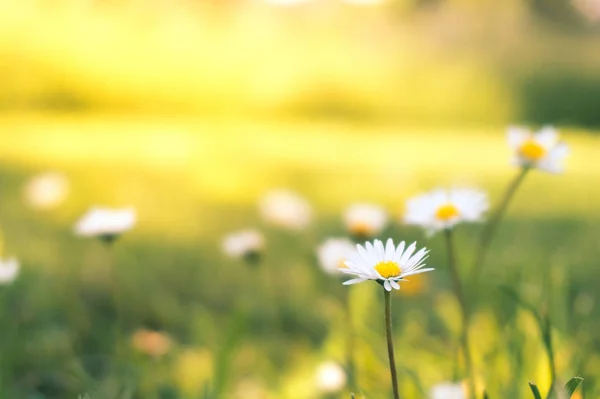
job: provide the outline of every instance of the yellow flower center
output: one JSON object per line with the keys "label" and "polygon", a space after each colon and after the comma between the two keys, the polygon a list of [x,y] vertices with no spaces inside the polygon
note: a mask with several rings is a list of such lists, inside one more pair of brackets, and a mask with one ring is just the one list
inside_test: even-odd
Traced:
{"label": "yellow flower center", "polygon": [[348,267],[345,264],[346,259],[344,258],[342,258],[338,260],[338,269],[343,269]]}
{"label": "yellow flower center", "polygon": [[401,268],[396,262],[392,261],[381,261],[374,266],[375,270],[384,278],[398,277],[401,273]]}
{"label": "yellow flower center", "polygon": [[534,161],[539,160],[544,157],[546,153],[546,149],[532,139],[529,139],[521,145],[518,151],[521,156],[529,160]]}
{"label": "yellow flower center", "polygon": [[439,219],[445,221],[447,221],[455,217],[459,216],[460,213],[456,206],[452,204],[447,204],[440,206],[437,210],[435,216]]}

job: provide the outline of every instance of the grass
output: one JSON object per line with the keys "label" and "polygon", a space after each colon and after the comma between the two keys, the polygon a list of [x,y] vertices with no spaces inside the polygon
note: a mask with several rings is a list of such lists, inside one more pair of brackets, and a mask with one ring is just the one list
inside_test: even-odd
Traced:
{"label": "grass", "polygon": [[[515,171],[510,167],[502,129],[439,129],[351,126],[340,123],[269,122],[92,115],[17,114],[0,118],[0,223],[4,238],[3,253],[18,255],[24,269],[15,284],[2,288],[2,337],[1,390],[3,398],[66,398],[88,393],[93,398],[200,398],[206,388],[219,390],[222,398],[318,398],[313,372],[323,360],[343,361],[344,326],[341,283],[320,273],[314,258],[314,247],[326,236],[344,234],[339,215],[344,206],[356,201],[381,201],[397,219],[407,197],[438,185],[479,184],[496,198]],[[499,288],[507,284],[551,316],[560,379],[582,375],[587,398],[600,396],[600,382],[594,375],[600,362],[600,348],[594,333],[599,327],[596,292],[599,226],[600,190],[592,183],[600,178],[598,137],[588,132],[565,129],[564,137],[572,149],[566,173],[557,177],[535,173],[527,178],[493,244],[471,333],[478,382],[494,398],[531,398],[527,380],[535,381],[544,394],[550,381],[542,341],[533,318],[504,297]],[[384,234],[397,238],[416,239],[433,249],[429,263],[437,268],[421,286],[394,297],[395,342],[403,397],[419,397],[434,384],[453,379],[455,344],[459,326],[458,307],[451,294],[442,238],[425,239],[420,232],[395,224]],[[389,385],[383,332],[383,300],[376,286],[362,284],[349,290],[357,327],[356,352],[360,387],[368,398],[385,397]],[[309,231],[297,234],[283,233],[263,225],[256,212],[256,201],[268,188],[286,186],[303,193],[315,205],[316,221]],[[109,252],[97,242],[73,237],[72,224],[91,204],[132,205],[138,209],[139,224]],[[30,175],[48,169],[63,170],[71,180],[71,194],[61,208],[46,212],[31,210],[22,200],[21,187]],[[268,245],[264,263],[255,270],[221,256],[220,239],[230,230],[254,225],[265,229]],[[175,346],[159,360],[132,350],[129,336],[140,327],[164,330],[172,337]],[[459,263],[468,266],[478,226],[466,226],[456,231]],[[106,283],[107,263],[113,262],[116,285]],[[118,309],[109,303],[113,289],[119,292]],[[122,334],[114,341],[116,319]]]}

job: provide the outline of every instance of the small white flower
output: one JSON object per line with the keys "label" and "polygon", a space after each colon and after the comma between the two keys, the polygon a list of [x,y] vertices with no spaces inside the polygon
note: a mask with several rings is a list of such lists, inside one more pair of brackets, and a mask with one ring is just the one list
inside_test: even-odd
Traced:
{"label": "small white flower", "polygon": [[11,283],[17,276],[19,272],[20,268],[18,261],[14,258],[10,258],[5,260],[0,259],[0,283],[2,285]]}
{"label": "small white flower", "polygon": [[339,274],[339,269],[346,267],[344,263],[355,251],[355,245],[349,240],[345,238],[329,238],[318,249],[317,254],[321,268],[328,274]]}
{"label": "small white flower", "polygon": [[474,222],[482,220],[483,215],[489,206],[486,192],[479,190],[462,188],[464,189],[453,189],[449,190],[437,189],[431,192],[412,198],[407,201],[407,207],[404,219],[405,223],[420,226],[426,229],[427,233],[431,234],[439,230],[451,228],[455,225],[462,222]]}
{"label": "small white flower", "polygon": [[322,393],[333,393],[341,391],[346,384],[347,379],[346,374],[342,367],[338,364],[334,362],[323,362],[318,368],[316,374],[316,382],[318,390]]}
{"label": "small white flower", "polygon": [[354,204],[347,209],[344,214],[343,217],[347,230],[354,236],[368,238],[376,236],[380,233],[385,226],[388,220],[387,212],[382,208],[376,205],[368,204]]}
{"label": "small white flower", "polygon": [[241,258],[253,254],[259,254],[264,249],[264,236],[258,231],[253,229],[249,229],[232,233],[226,236],[223,241],[223,250],[226,255],[235,258]]}
{"label": "small white flower", "polygon": [[92,208],[78,221],[75,227],[76,234],[86,237],[98,237],[109,240],[114,238],[133,227],[136,221],[136,217],[135,210],[130,208],[122,209]]}
{"label": "small white flower", "polygon": [[369,280],[374,280],[383,284],[384,288],[388,291],[395,289],[400,289],[398,282],[409,276],[434,270],[433,268],[423,269],[425,259],[428,252],[426,248],[421,249],[415,253],[416,245],[416,241],[405,248],[405,242],[403,241],[396,247],[390,237],[387,242],[385,248],[381,240],[375,240],[373,244],[366,242],[365,247],[357,245],[357,252],[355,251],[345,263],[347,268],[340,269],[341,272],[359,277],[345,282],[344,285],[354,284]]}
{"label": "small white flower", "polygon": [[462,384],[452,383],[442,383],[433,387],[430,392],[430,399],[466,399],[467,395],[464,388],[463,388]]}
{"label": "small white flower", "polygon": [[557,131],[551,127],[544,127],[538,133],[533,133],[528,129],[516,127],[510,127],[507,132],[509,146],[516,152],[512,163],[521,167],[529,167],[536,168],[551,173],[560,173],[563,169],[562,162],[569,151],[567,145],[559,141],[559,137]]}
{"label": "small white flower", "polygon": [[23,191],[24,198],[27,204],[36,209],[50,209],[58,206],[64,201],[68,193],[69,183],[67,179],[63,174],[55,172],[48,172],[32,177],[25,185]]}
{"label": "small white flower", "polygon": [[279,227],[286,228],[292,230],[301,230],[307,227],[311,220],[312,212],[309,203],[303,198],[294,193],[283,190],[274,190],[266,195],[260,202],[260,211],[262,216],[267,222]]}

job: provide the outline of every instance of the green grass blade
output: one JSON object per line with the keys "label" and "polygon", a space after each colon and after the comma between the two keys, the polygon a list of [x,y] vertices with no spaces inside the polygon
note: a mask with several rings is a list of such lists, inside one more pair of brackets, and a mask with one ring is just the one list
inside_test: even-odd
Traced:
{"label": "green grass blade", "polygon": [[564,387],[567,394],[567,397],[570,398],[579,387],[583,381],[583,377],[574,377],[568,381]]}
{"label": "green grass blade", "polygon": [[535,384],[531,382],[529,382],[529,385],[535,399],[542,399],[542,397],[539,390]]}

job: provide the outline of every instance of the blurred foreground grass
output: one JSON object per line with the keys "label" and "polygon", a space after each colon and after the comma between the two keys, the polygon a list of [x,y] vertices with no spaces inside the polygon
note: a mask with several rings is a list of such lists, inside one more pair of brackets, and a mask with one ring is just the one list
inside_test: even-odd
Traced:
{"label": "blurred foreground grass", "polygon": [[[21,277],[2,292],[2,398],[66,398],[89,392],[92,398],[199,398],[206,383],[220,387],[223,398],[319,398],[314,375],[317,365],[326,360],[343,361],[344,331],[341,282],[321,274],[314,261],[314,246],[327,236],[344,232],[338,215],[345,206],[358,200],[383,202],[398,220],[406,197],[438,185],[479,185],[496,197],[516,171],[508,165],[509,152],[502,129],[435,129],[355,126],[341,123],[267,122],[190,118],[16,114],[0,118],[0,216],[5,254],[16,254],[24,264]],[[532,318],[501,296],[497,288],[508,283],[550,314],[554,324],[560,376],[583,375],[587,398],[600,396],[600,382],[595,375],[600,364],[597,296],[600,200],[599,135],[565,129],[562,133],[572,150],[564,175],[532,174],[524,184],[498,236],[482,283],[485,289],[473,327],[473,344],[480,383],[488,389],[491,398],[528,397],[527,379],[545,388],[549,382],[543,348]],[[399,239],[417,239],[433,249],[429,264],[439,269],[418,289],[404,292],[395,304],[397,354],[404,397],[422,397],[421,389],[452,378],[459,309],[450,293],[440,238],[426,239],[419,233],[396,224],[385,233]],[[350,289],[356,322],[359,383],[368,398],[385,397],[388,384],[378,291],[367,284]],[[284,233],[262,226],[255,209],[258,198],[272,187],[290,187],[305,195],[315,207],[318,220],[307,233]],[[109,253],[98,243],[73,237],[73,222],[92,204],[136,207],[140,224]],[[43,212],[30,209],[22,202],[22,186],[30,175],[50,169],[63,171],[71,181],[70,196],[60,209]],[[230,230],[253,225],[265,227],[268,241],[265,263],[255,270],[222,258],[219,240]],[[175,344],[166,356],[156,359],[132,351],[129,336],[140,327],[167,331]],[[459,229],[460,257],[468,264],[477,226]],[[110,339],[116,319],[127,333],[114,344]],[[107,304],[113,289],[119,293],[119,315]],[[106,264],[115,264],[115,276],[107,275]]]}

